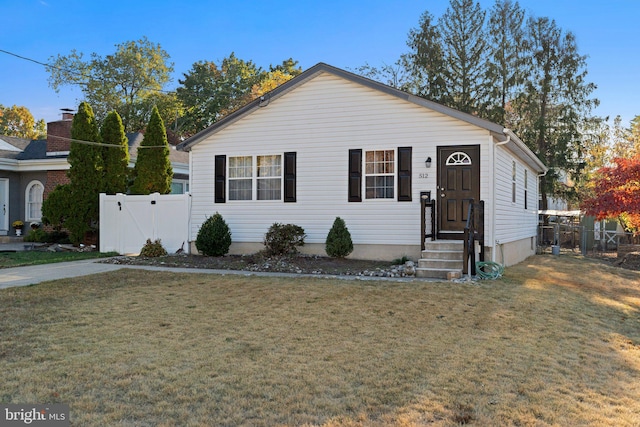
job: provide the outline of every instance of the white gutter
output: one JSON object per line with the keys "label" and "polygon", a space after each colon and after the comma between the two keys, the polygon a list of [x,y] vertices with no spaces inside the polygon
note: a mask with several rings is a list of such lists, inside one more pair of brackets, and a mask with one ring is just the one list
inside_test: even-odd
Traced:
{"label": "white gutter", "polygon": [[69,165],[66,159],[57,158],[53,159],[14,160],[16,159],[0,159],[0,165],[4,171],[5,170],[15,172],[39,171],[48,170],[65,170],[69,169]]}
{"label": "white gutter", "polygon": [[[492,165],[494,166],[493,170],[492,185],[494,189],[496,188],[495,181],[495,177],[496,151],[495,147],[499,146],[504,145],[512,141],[511,135],[515,136],[511,130],[507,128],[503,128],[503,132],[507,139],[497,142],[493,144],[493,161]],[[494,237],[491,250],[491,261],[496,263],[496,258],[497,246],[500,245],[499,241],[495,239],[496,231],[496,211],[495,194],[493,195],[494,203],[492,203],[492,225],[493,237]],[[504,258],[501,262],[504,263]]]}

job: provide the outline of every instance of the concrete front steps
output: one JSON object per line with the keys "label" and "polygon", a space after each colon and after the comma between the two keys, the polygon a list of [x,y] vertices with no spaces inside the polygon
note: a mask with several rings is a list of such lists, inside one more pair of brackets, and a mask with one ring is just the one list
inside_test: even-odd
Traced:
{"label": "concrete front steps", "polygon": [[416,269],[416,277],[442,279],[449,280],[461,277],[463,269],[463,257],[464,245],[462,241],[446,240],[428,241],[425,244],[425,249],[422,253],[422,258],[418,261],[418,265]]}
{"label": "concrete front steps", "polygon": [[19,243],[23,242],[23,236],[17,237],[19,236],[0,235],[0,243]]}

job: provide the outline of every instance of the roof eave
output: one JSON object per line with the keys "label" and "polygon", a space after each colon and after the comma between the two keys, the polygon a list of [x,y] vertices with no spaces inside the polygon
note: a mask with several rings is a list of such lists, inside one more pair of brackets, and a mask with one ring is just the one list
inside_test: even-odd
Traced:
{"label": "roof eave", "polygon": [[456,110],[438,103],[400,90],[356,74],[322,63],[318,63],[294,78],[272,90],[260,98],[256,99],[200,132],[176,146],[177,150],[188,151],[195,145],[261,107],[266,107],[271,101],[275,100],[321,73],[326,72],[418,105],[489,131],[493,135],[500,140],[505,140],[507,136],[511,139],[507,144],[512,150],[519,153],[527,163],[540,173],[546,173],[546,167],[514,133],[500,125],[473,115]]}
{"label": "roof eave", "polygon": [[533,153],[523,141],[508,128],[504,128],[499,132],[492,132],[492,135],[500,142],[506,142],[506,146],[513,152],[518,154],[520,158],[526,162],[530,166],[539,174],[545,174],[548,170],[547,166]]}

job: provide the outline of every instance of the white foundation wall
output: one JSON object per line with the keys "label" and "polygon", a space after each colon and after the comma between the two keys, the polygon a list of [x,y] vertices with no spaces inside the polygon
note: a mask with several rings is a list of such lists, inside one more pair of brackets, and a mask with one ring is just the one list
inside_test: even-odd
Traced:
{"label": "white foundation wall", "polygon": [[486,261],[493,261],[508,267],[519,263],[536,254],[536,237],[531,237],[496,245],[494,253],[492,253],[492,248],[485,248],[485,255]]}
{"label": "white foundation wall", "polygon": [[[417,261],[421,256],[421,247],[416,245],[361,245],[355,244],[353,252],[347,257],[351,259],[380,260],[389,261],[401,258],[405,256],[412,260]],[[256,253],[264,249],[264,245],[260,243],[232,243],[229,254],[234,255],[251,254]],[[326,256],[325,245],[316,243],[317,244],[306,244],[298,249],[301,254]],[[194,241],[191,245],[191,253],[198,254]]]}

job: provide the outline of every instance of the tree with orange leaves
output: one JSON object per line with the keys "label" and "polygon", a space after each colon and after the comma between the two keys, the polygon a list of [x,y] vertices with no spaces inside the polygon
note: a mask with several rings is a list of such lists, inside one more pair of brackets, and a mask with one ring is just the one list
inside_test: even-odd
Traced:
{"label": "tree with orange leaves", "polygon": [[612,218],[619,219],[625,230],[632,232],[637,238],[640,234],[640,154],[630,158],[613,158],[614,166],[600,168],[592,182],[593,195],[587,198],[582,202],[581,207],[586,214],[595,216],[597,220]]}

